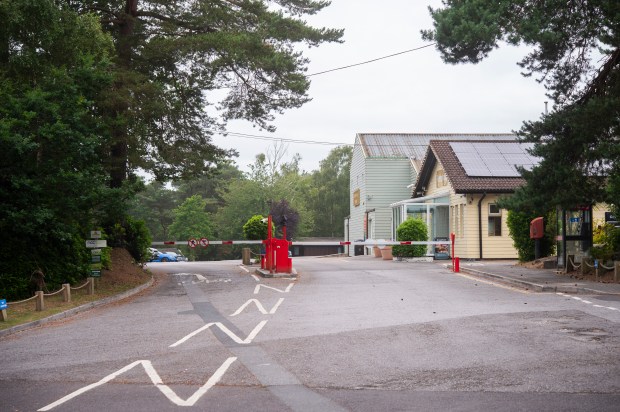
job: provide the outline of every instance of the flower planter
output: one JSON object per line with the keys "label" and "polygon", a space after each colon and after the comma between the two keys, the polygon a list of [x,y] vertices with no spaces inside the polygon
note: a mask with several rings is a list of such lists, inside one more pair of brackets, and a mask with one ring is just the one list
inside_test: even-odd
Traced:
{"label": "flower planter", "polygon": [[382,248],[381,249],[381,255],[384,261],[385,260],[392,260],[393,258],[392,251],[392,247],[390,246],[386,246]]}
{"label": "flower planter", "polygon": [[382,256],[382,254],[380,248],[378,246],[374,246],[373,249],[373,253],[374,257],[381,258]]}

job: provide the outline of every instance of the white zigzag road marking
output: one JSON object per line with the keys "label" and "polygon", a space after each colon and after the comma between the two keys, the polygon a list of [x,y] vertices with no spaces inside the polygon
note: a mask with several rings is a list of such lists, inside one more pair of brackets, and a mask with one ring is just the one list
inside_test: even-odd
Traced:
{"label": "white zigzag road marking", "polygon": [[250,344],[267,322],[267,319],[259,323],[250,333],[247,338],[243,340],[236,335],[236,334],[229,330],[226,326],[219,322],[215,322],[209,323],[189,334],[183,338],[168,347],[174,347],[178,346],[183,343],[212,326],[216,326],[225,333],[238,344]]}
{"label": "white zigzag road marking", "polygon": [[261,303],[256,299],[251,299],[249,300],[240,307],[236,312],[229,316],[236,316],[242,312],[246,307],[253,303],[254,303],[260,312],[265,315],[270,314],[275,314],[278,308],[284,300],[284,298],[280,298],[273,308],[268,312],[267,311]]}
{"label": "white zigzag road marking", "polygon": [[285,290],[283,290],[273,287],[260,284],[255,287],[254,294],[258,294],[260,290],[261,287],[271,289],[278,292],[283,293],[287,293],[291,290],[294,285],[294,283],[290,283]]}
{"label": "white zigzag road marking", "polygon": [[149,360],[140,360],[136,361],[92,384],[79,389],[55,402],[40,409],[37,411],[48,411],[86,392],[105,384],[138,365],[142,365],[145,371],[155,386],[173,403],[179,406],[192,406],[212,387],[217,384],[233,362],[238,358],[230,356],[207,381],[204,385],[199,388],[195,393],[185,400],[179,397],[171,388],[164,384],[161,378]]}

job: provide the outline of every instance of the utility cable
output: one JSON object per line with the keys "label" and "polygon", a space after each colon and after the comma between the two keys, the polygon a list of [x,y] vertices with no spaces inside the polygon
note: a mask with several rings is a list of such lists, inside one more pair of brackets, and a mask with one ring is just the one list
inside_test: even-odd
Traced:
{"label": "utility cable", "polygon": [[430,47],[435,45],[437,43],[432,43],[430,44],[392,54],[385,56],[366,61],[349,65],[327,70],[319,72],[306,75],[306,77],[310,77],[328,73],[332,72],[346,69],[354,67],[371,63],[385,59],[408,53],[416,51]]}

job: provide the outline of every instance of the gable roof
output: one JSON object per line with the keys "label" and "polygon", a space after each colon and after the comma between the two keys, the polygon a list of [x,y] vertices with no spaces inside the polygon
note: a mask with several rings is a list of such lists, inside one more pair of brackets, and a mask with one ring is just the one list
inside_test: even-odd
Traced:
{"label": "gable roof", "polygon": [[467,140],[509,140],[514,141],[517,135],[504,133],[488,134],[483,133],[479,134],[456,133],[452,134],[441,133],[437,134],[429,133],[357,133],[357,139],[361,146],[365,158],[410,158],[415,168],[419,170],[425,155],[428,145],[431,140],[450,140],[454,141]]}
{"label": "gable roof", "polygon": [[[437,161],[442,165],[448,180],[455,193],[459,194],[472,193],[513,193],[515,189],[526,183],[522,177],[508,176],[503,173],[498,173],[494,176],[493,163],[486,165],[491,171],[483,176],[473,176],[468,174],[463,166],[465,160],[463,154],[456,154],[450,141],[441,140],[431,140],[411,197],[415,198],[417,194],[423,195]],[[480,146],[495,143],[498,147],[517,144],[524,151],[527,146],[514,140],[508,141],[504,140],[486,141],[470,141],[475,147],[478,142]],[[533,163],[515,163],[519,166]],[[530,157],[529,161],[534,161]]]}

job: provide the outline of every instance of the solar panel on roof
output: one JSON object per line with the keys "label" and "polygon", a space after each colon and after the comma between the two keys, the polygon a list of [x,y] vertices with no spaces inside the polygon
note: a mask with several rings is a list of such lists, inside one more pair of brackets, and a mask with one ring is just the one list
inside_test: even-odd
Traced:
{"label": "solar panel on roof", "polygon": [[500,152],[499,148],[493,143],[481,143],[483,144],[478,144],[474,147],[476,148],[478,153],[483,154],[499,154]]}
{"label": "solar panel on roof", "polygon": [[520,177],[517,166],[529,166],[525,168],[531,171],[531,166],[538,164],[540,160],[528,154],[527,149],[533,145],[531,144],[512,143],[482,142],[471,143],[467,142],[451,142],[450,145],[457,158],[465,170],[466,174],[471,177],[484,177],[488,176],[499,177]]}

